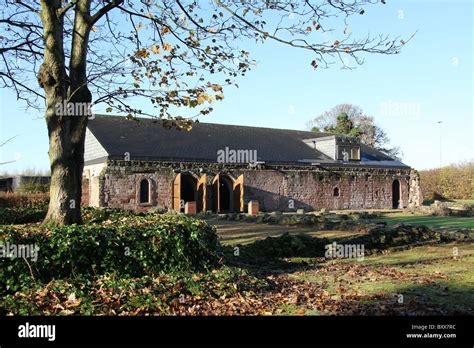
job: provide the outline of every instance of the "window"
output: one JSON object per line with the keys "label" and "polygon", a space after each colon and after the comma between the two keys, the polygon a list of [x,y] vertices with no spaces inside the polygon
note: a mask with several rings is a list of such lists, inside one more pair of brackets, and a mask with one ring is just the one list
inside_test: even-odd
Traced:
{"label": "window", "polygon": [[149,181],[146,179],[142,179],[140,183],[139,202],[139,203],[143,204],[144,203],[149,203],[150,201],[150,194],[149,190],[150,186]]}
{"label": "window", "polygon": [[337,159],[345,161],[354,160],[360,160],[360,146],[348,145],[339,145],[337,146],[338,150],[338,157]]}
{"label": "window", "polygon": [[339,188],[337,187],[335,187],[333,191],[333,196],[335,197],[339,197],[340,193],[339,192]]}
{"label": "window", "polygon": [[351,147],[350,152],[350,159],[353,160],[360,160],[360,147]]}

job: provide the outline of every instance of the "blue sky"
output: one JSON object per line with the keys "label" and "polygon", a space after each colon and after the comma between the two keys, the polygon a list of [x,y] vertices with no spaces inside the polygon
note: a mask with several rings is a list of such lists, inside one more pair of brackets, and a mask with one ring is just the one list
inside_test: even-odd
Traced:
{"label": "blue sky", "polygon": [[[474,159],[473,66],[473,2],[469,0],[433,1],[392,1],[385,6],[368,7],[365,14],[349,25],[356,35],[385,33],[406,38],[418,30],[414,39],[404,47],[401,54],[392,56],[380,55],[365,55],[365,64],[354,70],[343,70],[336,65],[328,69],[313,70],[309,64],[313,58],[308,52],[293,49],[274,43],[261,45],[245,42],[241,47],[251,52],[252,57],[258,61],[258,66],[246,76],[238,79],[239,88],[226,88],[224,101],[215,104],[213,113],[199,120],[203,122],[222,123],[292,129],[306,129],[308,121],[336,105],[342,103],[352,103],[358,105],[388,132],[393,145],[400,146],[404,154],[402,161],[418,169],[434,168],[440,166],[440,126],[437,122],[442,120],[441,161],[443,165]],[[0,141],[16,136],[9,144],[0,149],[0,162],[17,160],[1,167],[0,171],[19,171],[29,168],[44,170],[50,165],[47,154],[48,147],[46,126],[41,114],[33,110],[25,111],[25,107],[10,90],[0,90]],[[336,32],[330,36],[337,38]],[[400,111],[397,107],[406,108]]]}

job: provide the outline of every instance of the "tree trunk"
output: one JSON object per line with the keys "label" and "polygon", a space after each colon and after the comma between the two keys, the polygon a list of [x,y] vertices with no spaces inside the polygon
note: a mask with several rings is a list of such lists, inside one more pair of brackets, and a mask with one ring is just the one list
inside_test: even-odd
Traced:
{"label": "tree trunk", "polygon": [[[77,90],[77,71],[75,75],[75,86],[71,87],[72,83],[66,72],[65,65],[65,58],[63,44],[63,18],[59,13],[62,4],[62,0],[41,0],[41,19],[43,24],[45,48],[44,52],[44,62],[41,66],[37,76],[39,84],[45,90],[46,104],[45,117],[48,129],[49,143],[49,153],[51,173],[50,198],[48,211],[43,224],[48,225],[66,225],[81,222],[81,215],[80,211],[82,178],[85,130],[87,118],[82,115],[67,114],[65,110],[57,107],[66,103],[88,102],[91,98],[89,92],[72,93]],[[80,73],[84,73],[81,83],[85,82],[85,67]],[[89,1],[85,1],[88,7]],[[74,46],[72,50],[74,56]]]}
{"label": "tree trunk", "polygon": [[80,202],[81,200],[80,191],[77,184],[81,181],[77,177],[77,169],[72,150],[70,138],[70,126],[71,120],[66,117],[64,118],[59,118],[58,122],[48,122],[49,137],[50,141],[49,148],[49,153],[51,169],[50,201],[48,211],[43,224],[50,225],[67,225],[75,223],[81,223]]}
{"label": "tree trunk", "polygon": [[[88,88],[88,84],[86,66],[89,37],[92,26],[90,19],[90,0],[82,0],[77,2],[75,9],[74,26],[74,33],[72,38],[71,57],[69,66],[70,74],[70,83],[68,91],[68,97],[70,102],[75,103],[80,103],[84,106],[81,110],[90,110],[92,100],[92,96]],[[73,156],[76,167],[76,182],[79,199],[81,199],[82,193],[82,178],[84,165],[85,135],[89,114],[76,114],[71,125],[71,137]]]}

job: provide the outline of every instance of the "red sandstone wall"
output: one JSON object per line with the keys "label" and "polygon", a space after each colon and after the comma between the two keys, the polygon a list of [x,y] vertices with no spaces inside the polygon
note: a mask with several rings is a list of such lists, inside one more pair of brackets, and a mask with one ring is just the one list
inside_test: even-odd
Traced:
{"label": "red sandstone wall", "polygon": [[[332,172],[300,171],[251,170],[240,170],[229,173],[235,178],[244,173],[245,202],[252,200],[258,200],[262,211],[294,211],[301,208],[306,210],[335,209],[392,209],[392,184],[395,179],[399,180],[401,188],[400,194],[403,207],[408,206],[408,187],[407,176],[408,172],[397,175],[387,174],[368,174],[360,172],[355,175],[344,173],[337,175]],[[156,173],[138,173],[128,174],[115,172],[105,174],[101,190],[101,206],[137,210],[145,210],[151,207],[168,209],[171,205],[172,193],[172,181],[174,174],[171,169],[161,169]],[[142,178],[148,178],[152,185],[151,205],[138,205],[138,184]],[[339,188],[339,196],[334,198],[333,193],[335,187]],[[211,187],[208,187],[208,197],[210,197]],[[208,174],[209,180],[212,176]]]}
{"label": "red sandstone wall", "polygon": [[[109,174],[105,174],[103,192],[103,205],[112,208],[119,208],[131,210],[146,210],[152,207],[169,209],[170,208],[172,191],[171,183],[173,176],[172,171],[161,171],[157,173],[118,174],[117,173]],[[144,178],[150,179],[151,187],[151,204],[147,205],[138,204],[138,183]]]}
{"label": "red sandstone wall", "polygon": [[[332,209],[366,209],[375,208],[380,209],[384,208],[388,209],[392,208],[392,184],[395,179],[399,180],[401,188],[401,199],[403,207],[408,204],[408,184],[405,176],[365,175],[342,175],[339,179],[334,175],[308,171],[292,172],[262,171],[250,171],[244,174],[244,181],[246,201],[255,199],[259,201],[262,210],[271,211],[277,210],[282,211],[289,211],[292,199],[294,204],[294,209],[303,208],[309,210],[317,210],[325,208]],[[339,196],[334,198],[333,193],[336,186],[339,190]]]}
{"label": "red sandstone wall", "polygon": [[89,199],[90,195],[89,184],[89,179],[84,177],[83,176],[82,183],[82,190],[81,205],[85,206],[89,206]]}

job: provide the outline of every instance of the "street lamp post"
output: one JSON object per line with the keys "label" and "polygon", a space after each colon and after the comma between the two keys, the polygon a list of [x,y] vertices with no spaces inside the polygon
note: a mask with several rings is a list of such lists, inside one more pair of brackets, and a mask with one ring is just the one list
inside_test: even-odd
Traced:
{"label": "street lamp post", "polygon": [[442,166],[442,135],[441,126],[443,122],[444,121],[439,121],[437,122],[439,125],[439,153],[440,169]]}

